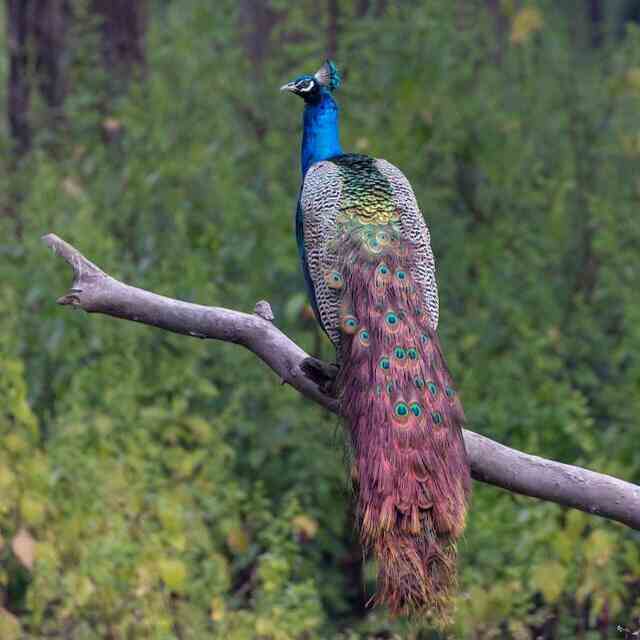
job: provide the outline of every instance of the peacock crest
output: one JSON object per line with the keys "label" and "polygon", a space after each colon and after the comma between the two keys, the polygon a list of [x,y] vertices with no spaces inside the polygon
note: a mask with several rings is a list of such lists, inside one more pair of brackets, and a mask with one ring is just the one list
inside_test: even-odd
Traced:
{"label": "peacock crest", "polygon": [[334,63],[330,60],[326,60],[317,72],[315,73],[314,78],[322,85],[326,87],[329,91],[333,91],[339,87],[341,83],[341,77]]}

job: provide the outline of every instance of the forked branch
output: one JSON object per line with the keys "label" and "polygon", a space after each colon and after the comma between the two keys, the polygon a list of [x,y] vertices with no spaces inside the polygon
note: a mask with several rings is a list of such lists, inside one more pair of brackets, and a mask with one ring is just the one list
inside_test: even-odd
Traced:
{"label": "forked branch", "polygon": [[[265,301],[258,302],[254,313],[250,314],[218,307],[203,306],[180,301],[127,285],[111,277],[86,258],[76,249],[54,234],[43,236],[44,242],[72,266],[74,277],[72,286],[67,294],[58,299],[58,304],[74,306],[90,313],[100,313],[127,320],[131,320],[192,337],[214,339],[240,344],[257,355],[284,381],[307,397],[336,414],[339,410],[339,404],[318,385],[317,380],[332,376],[332,366],[313,359],[274,325],[271,309]],[[466,429],[464,437],[474,479],[517,493],[553,502],[624,523],[640,531],[640,486],[603,474],[517,451]]]}

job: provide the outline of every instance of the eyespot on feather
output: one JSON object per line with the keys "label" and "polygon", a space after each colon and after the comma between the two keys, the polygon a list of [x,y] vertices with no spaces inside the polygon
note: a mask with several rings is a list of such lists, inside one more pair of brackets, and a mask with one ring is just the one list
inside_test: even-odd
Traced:
{"label": "eyespot on feather", "polygon": [[352,315],[345,315],[341,321],[341,328],[344,333],[351,335],[355,334],[358,328],[358,321],[356,317]]}
{"label": "eyespot on feather", "polygon": [[376,234],[376,238],[380,244],[384,246],[385,245],[389,244],[391,240],[391,238],[388,232],[384,231],[380,231]]}
{"label": "eyespot on feather", "polygon": [[367,240],[366,247],[371,253],[378,254],[382,252],[384,247],[377,238],[371,238]]}
{"label": "eyespot on feather", "polygon": [[410,416],[410,410],[408,406],[405,402],[400,401],[395,404],[393,411],[393,419],[401,424],[405,424],[408,420]]}
{"label": "eyespot on feather", "polygon": [[325,274],[324,278],[327,285],[330,289],[337,290],[341,290],[344,286],[344,280],[341,274],[336,270],[331,270]]}
{"label": "eyespot on feather", "polygon": [[389,282],[392,276],[391,270],[386,263],[382,262],[377,266],[376,271],[376,277],[377,281],[385,283]]}
{"label": "eyespot on feather", "polygon": [[418,418],[422,415],[423,411],[422,406],[417,402],[413,402],[409,407],[413,415],[417,418]]}
{"label": "eyespot on feather", "polygon": [[407,356],[407,352],[403,348],[398,346],[394,350],[393,354],[395,359],[400,366],[406,366],[408,362]]}
{"label": "eyespot on feather", "polygon": [[392,311],[390,311],[385,314],[385,324],[389,331],[393,333],[397,332],[400,327],[400,320],[399,315]]}

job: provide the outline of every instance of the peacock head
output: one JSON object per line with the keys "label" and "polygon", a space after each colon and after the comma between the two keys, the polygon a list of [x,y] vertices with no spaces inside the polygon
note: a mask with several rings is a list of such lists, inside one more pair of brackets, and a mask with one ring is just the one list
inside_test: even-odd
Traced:
{"label": "peacock head", "polygon": [[306,103],[313,104],[321,100],[323,93],[332,92],[341,84],[341,78],[335,65],[332,61],[326,60],[320,69],[313,75],[303,75],[286,84],[281,87],[281,91],[288,91],[302,97]]}

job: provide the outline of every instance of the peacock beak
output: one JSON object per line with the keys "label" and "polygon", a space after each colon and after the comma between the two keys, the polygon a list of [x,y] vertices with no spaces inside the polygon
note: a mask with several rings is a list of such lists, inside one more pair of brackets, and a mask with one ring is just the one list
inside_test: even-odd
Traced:
{"label": "peacock beak", "polygon": [[296,91],[296,87],[295,82],[290,82],[280,87],[280,91],[287,91],[295,93]]}

